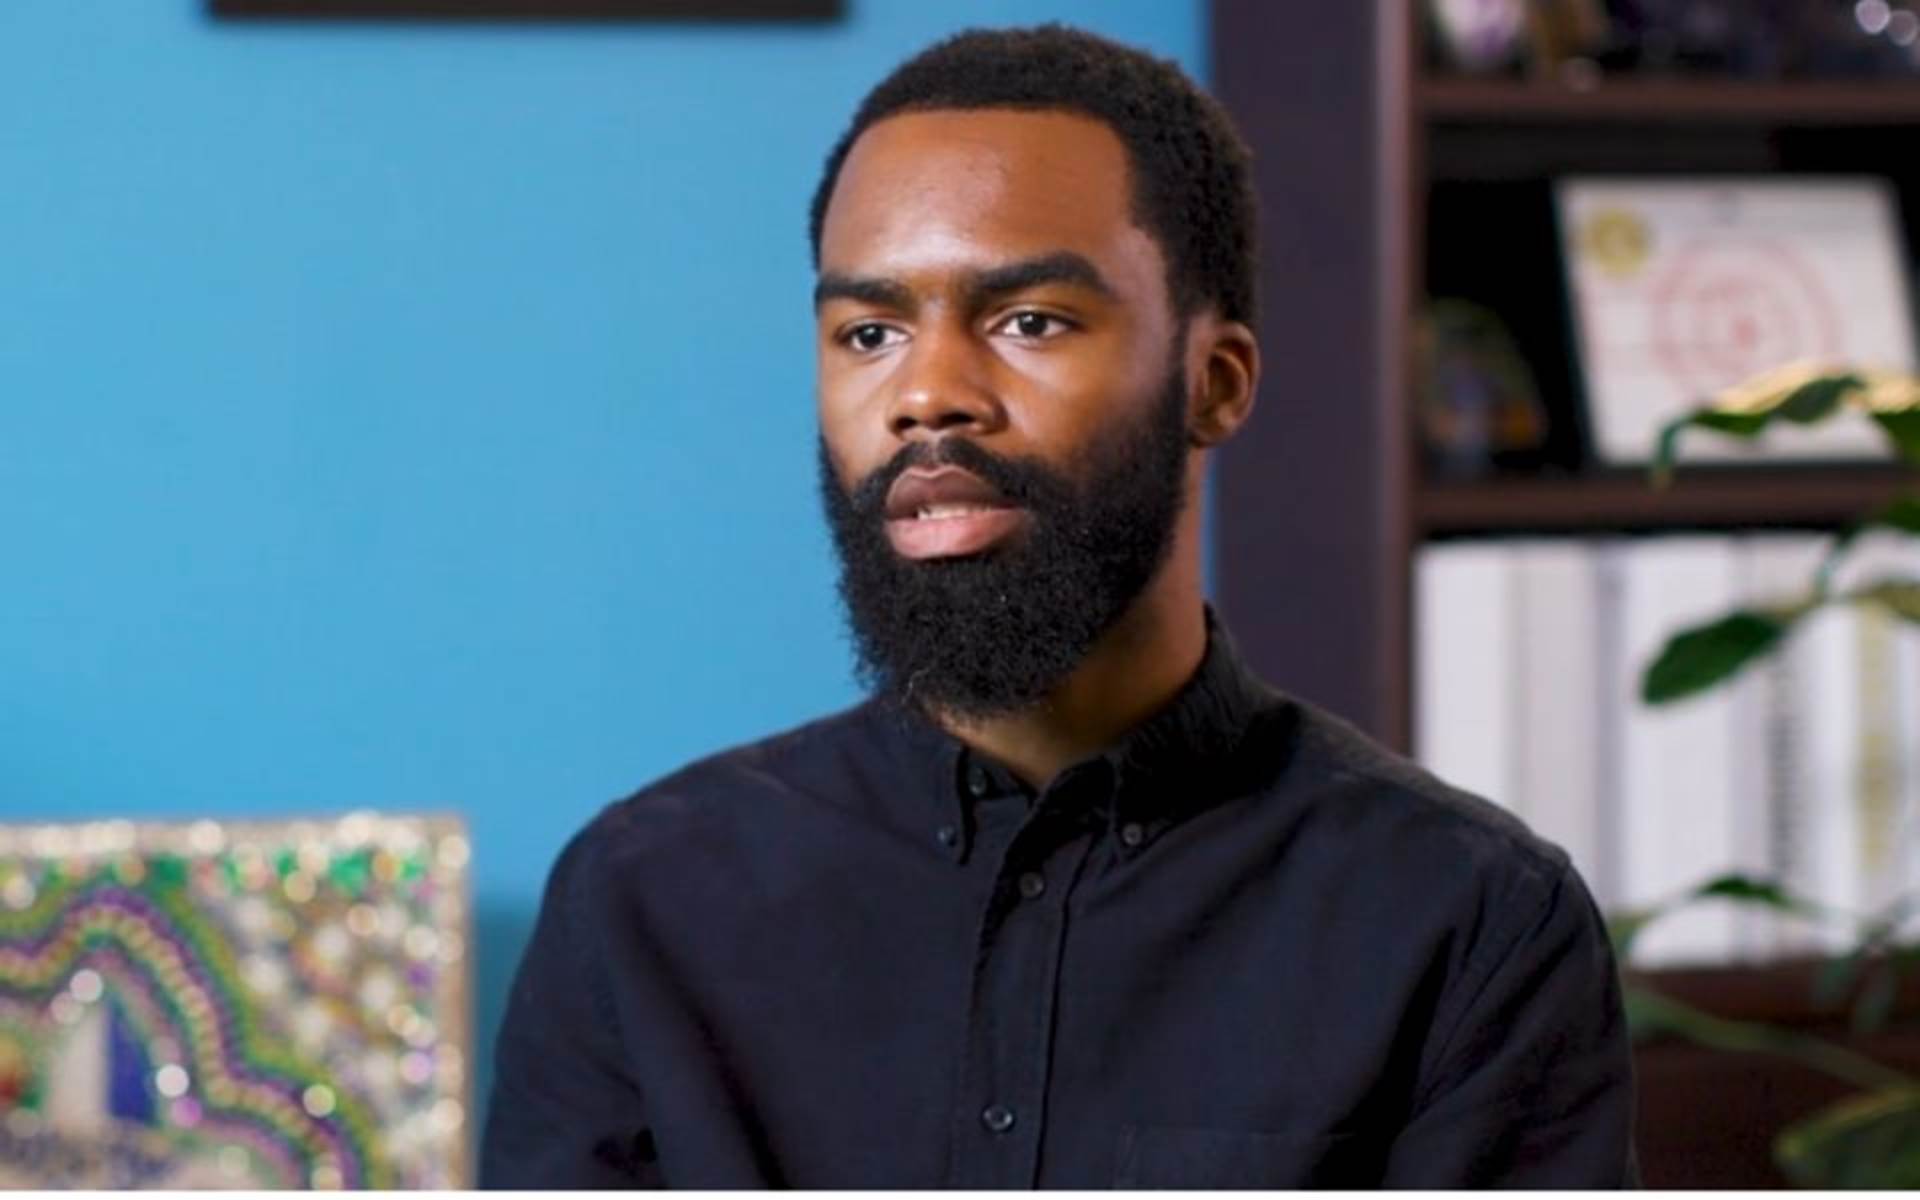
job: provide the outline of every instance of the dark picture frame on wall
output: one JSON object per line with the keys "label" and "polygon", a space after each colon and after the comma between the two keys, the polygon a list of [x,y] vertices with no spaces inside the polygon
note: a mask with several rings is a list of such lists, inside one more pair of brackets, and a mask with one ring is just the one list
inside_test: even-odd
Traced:
{"label": "dark picture frame on wall", "polygon": [[717,21],[828,21],[843,16],[845,0],[207,0],[214,17],[243,19],[274,18],[377,20],[639,21],[648,20]]}

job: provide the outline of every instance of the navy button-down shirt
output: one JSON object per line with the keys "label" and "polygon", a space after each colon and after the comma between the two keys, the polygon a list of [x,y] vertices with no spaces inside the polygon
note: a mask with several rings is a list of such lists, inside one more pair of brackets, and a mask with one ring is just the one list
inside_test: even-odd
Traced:
{"label": "navy button-down shirt", "polygon": [[1616,974],[1602,923],[1566,856],[1493,806],[1453,790],[1326,714],[1253,680],[1216,627],[1202,669],[1166,710],[1107,752],[1067,769],[1038,794],[922,719],[882,700],[693,765],[606,809],[560,857],[501,1032],[481,1173],[487,1186],[895,1187],[1614,1186],[1631,1183],[1629,1057]]}

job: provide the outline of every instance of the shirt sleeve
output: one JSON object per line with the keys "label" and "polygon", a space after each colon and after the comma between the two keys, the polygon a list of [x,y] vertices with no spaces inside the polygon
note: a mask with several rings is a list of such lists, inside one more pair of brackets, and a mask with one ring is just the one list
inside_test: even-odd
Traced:
{"label": "shirt sleeve", "polygon": [[545,1189],[628,1188],[662,1186],[638,1090],[621,1052],[610,989],[589,943],[594,926],[586,920],[593,858],[590,829],[568,846],[553,869],[534,934],[517,971],[496,1048],[494,1083],[481,1156],[480,1181],[482,1188]]}
{"label": "shirt sleeve", "polygon": [[1483,943],[1455,987],[1460,1000],[1441,1013],[1410,1119],[1389,1148],[1383,1182],[1386,1187],[1420,1189],[1497,1187],[1602,1189],[1639,1186],[1632,1148],[1633,1102],[1630,1050],[1616,965],[1602,919],[1576,873],[1563,866],[1557,879],[1532,873],[1499,904],[1518,934]]}

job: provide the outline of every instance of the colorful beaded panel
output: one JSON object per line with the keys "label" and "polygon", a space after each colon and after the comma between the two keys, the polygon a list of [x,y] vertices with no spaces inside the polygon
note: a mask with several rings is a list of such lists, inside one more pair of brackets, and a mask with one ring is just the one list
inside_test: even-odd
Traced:
{"label": "colorful beaded panel", "polygon": [[0,826],[0,1187],[460,1188],[468,1183],[468,841],[457,818],[354,814],[330,820]]}

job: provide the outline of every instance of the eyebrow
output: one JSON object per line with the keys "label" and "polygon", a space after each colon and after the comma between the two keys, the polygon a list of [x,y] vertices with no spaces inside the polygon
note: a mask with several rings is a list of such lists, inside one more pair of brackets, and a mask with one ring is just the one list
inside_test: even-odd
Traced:
{"label": "eyebrow", "polygon": [[[970,306],[978,306],[994,298],[1045,284],[1063,284],[1081,286],[1112,300],[1118,293],[1088,258],[1072,251],[1060,251],[970,272],[963,280],[963,292]],[[814,290],[815,309],[831,300],[844,299],[905,310],[912,307],[912,292],[905,284],[886,278],[849,276],[828,271],[819,277]]]}

